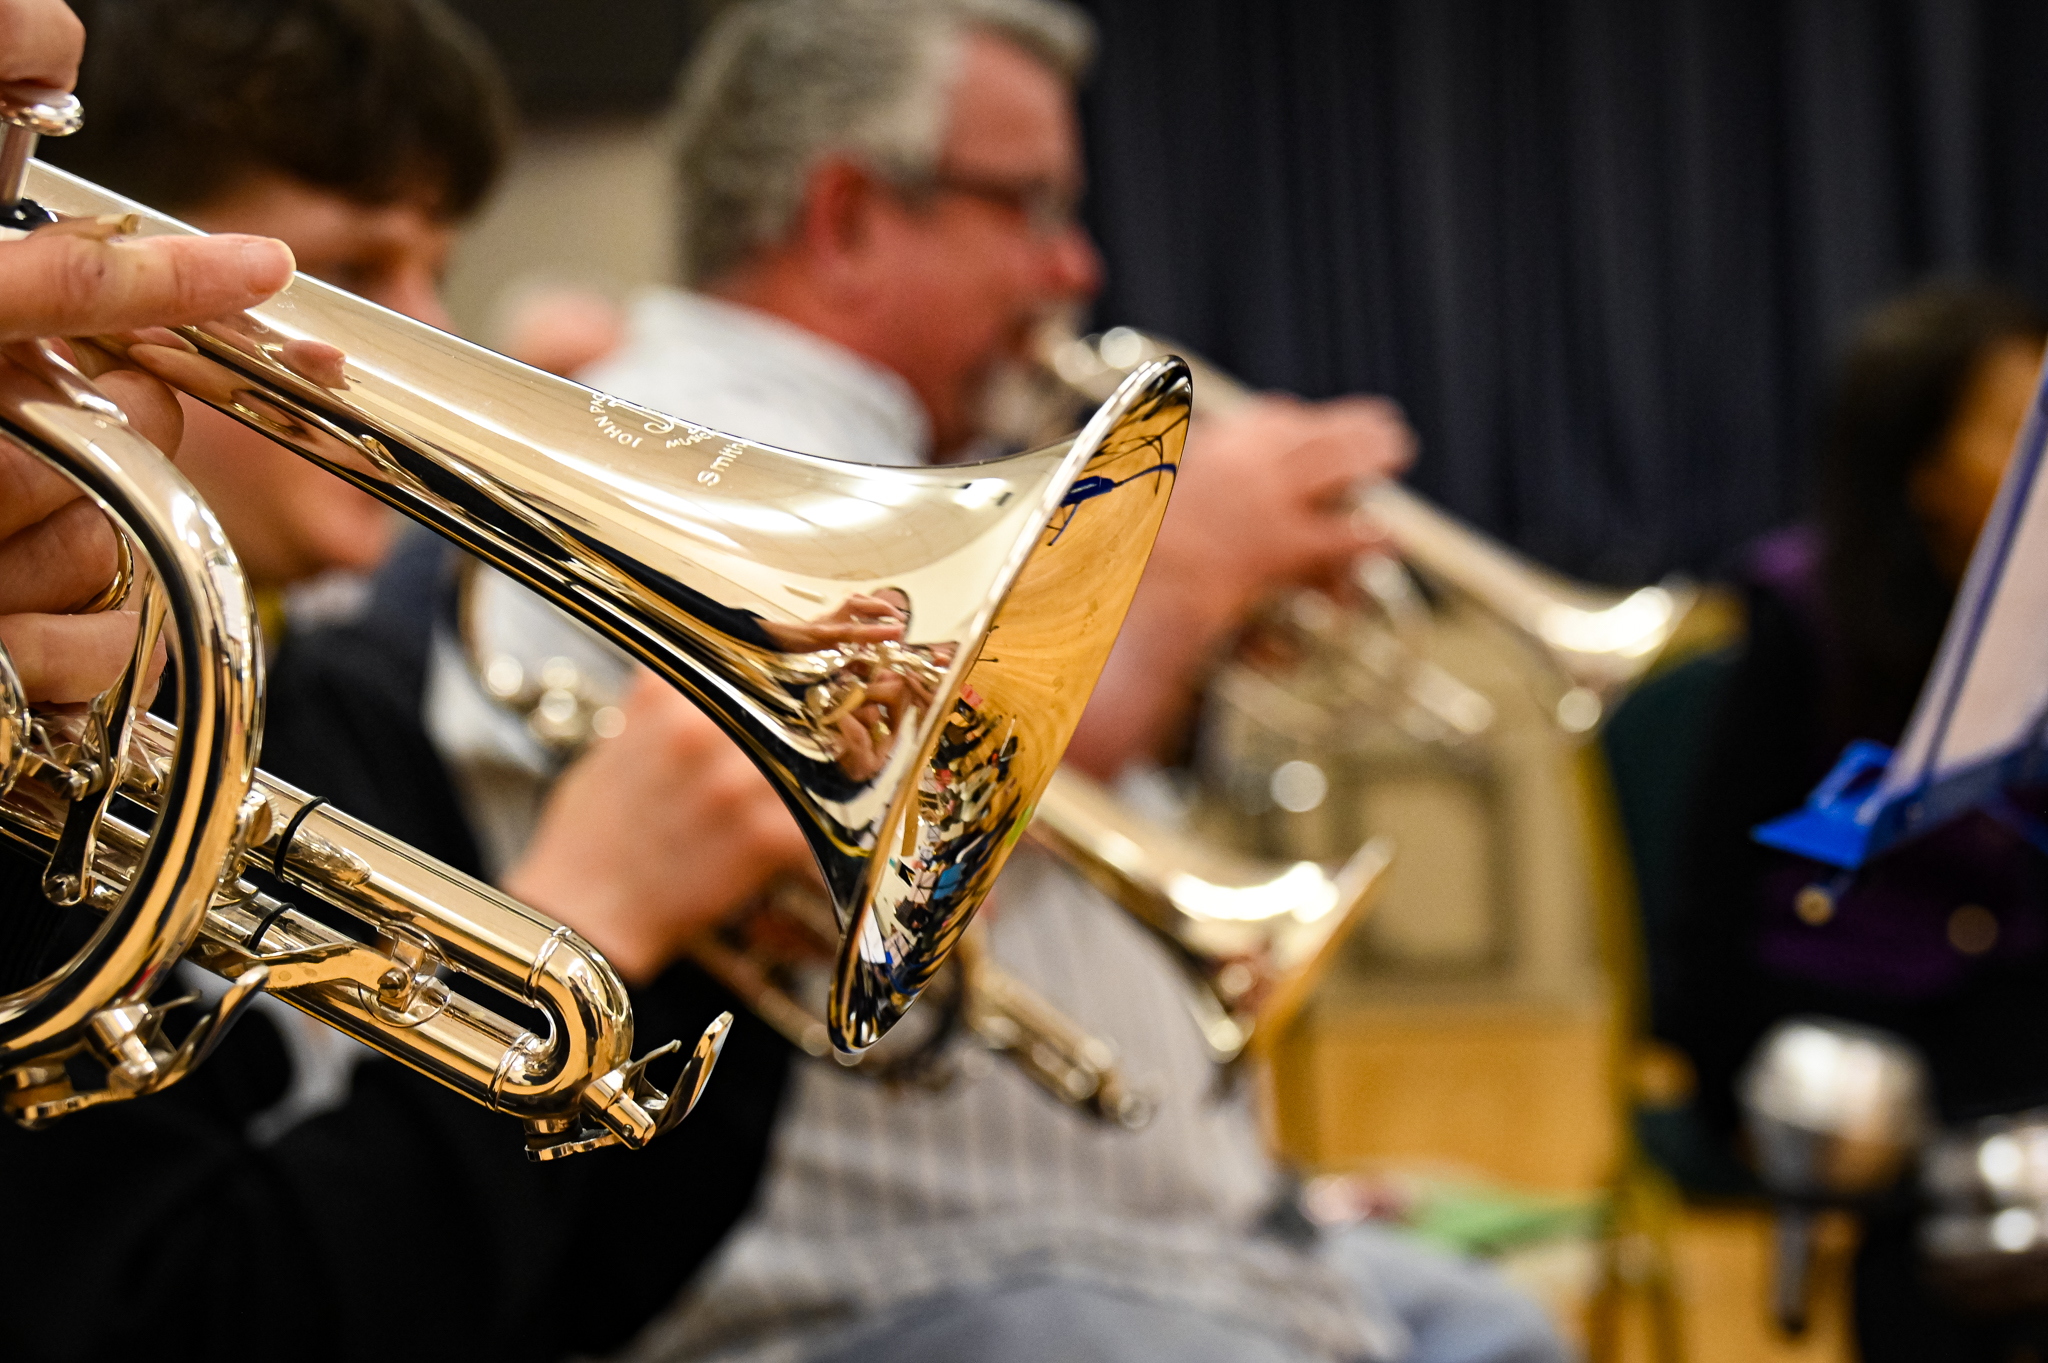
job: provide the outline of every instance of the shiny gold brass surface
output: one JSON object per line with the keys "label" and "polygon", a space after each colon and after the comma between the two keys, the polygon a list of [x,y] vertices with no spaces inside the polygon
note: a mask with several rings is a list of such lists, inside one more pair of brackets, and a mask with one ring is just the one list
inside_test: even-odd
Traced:
{"label": "shiny gold brass surface", "polygon": [[[924,1026],[905,1026],[847,1066],[853,1073],[887,1083],[941,1088],[955,1076],[943,1049],[959,1028],[1007,1059],[1059,1100],[1114,1124],[1135,1128],[1149,1120],[1153,1106],[1125,1079],[1112,1044],[1091,1034],[994,962],[978,925],[968,926],[920,1012]],[[493,701],[523,720],[530,734],[564,764],[621,722],[618,706],[634,666],[629,656],[473,558],[458,568],[457,631],[470,673]],[[737,917],[696,941],[690,954],[790,1042],[815,1058],[831,1054],[830,1027],[807,986],[836,949],[838,930],[829,901],[808,886],[783,880]],[[896,655],[876,649],[878,664]]]}
{"label": "shiny gold brass surface", "polygon": [[[1369,907],[1391,856],[1385,841],[1371,842],[1334,876],[1312,862],[1278,865],[1229,856],[1139,815],[1081,774],[1064,766],[1048,783],[1025,835],[1063,858],[1164,940],[1193,977],[1191,1008],[1216,1057],[1231,1060],[1255,1036],[1276,1034],[1310,991],[1336,945]],[[629,676],[631,659],[499,575],[471,562],[460,571],[457,616],[465,659],[479,685],[565,761],[606,728]],[[1118,1067],[1114,1045],[1093,1035],[999,966],[971,930],[955,947],[959,976],[945,991],[945,1004],[969,1032],[1062,1101],[1119,1125],[1138,1126],[1150,1117],[1150,1104]],[[788,1039],[814,1056],[828,1053],[828,1025],[801,997],[795,978],[834,943],[830,913],[814,893],[787,883],[692,950],[698,961]],[[914,1069],[923,1083],[945,1073],[920,1068],[924,1049],[887,1047],[854,1071],[893,1080]],[[928,1040],[942,1043],[949,1029],[936,1023]]]}
{"label": "shiny gold brass surface", "polygon": [[[638,1148],[684,1117],[715,1061],[727,1020],[708,1028],[670,1093],[654,1088],[632,1057],[632,1018],[624,989],[601,956],[569,931],[254,769],[260,665],[245,581],[209,513],[185,480],[73,371],[42,349],[12,348],[0,380],[0,430],[44,454],[90,490],[151,568],[150,607],[138,616],[138,648],[122,681],[91,707],[38,712],[22,706],[8,667],[13,752],[0,785],[0,834],[49,861],[46,894],[104,916],[98,933],[57,972],[0,1000],[0,1110],[31,1128],[92,1106],[155,1092],[183,1079],[262,988],[476,1100],[527,1121],[530,1153],[541,1160],[617,1142]],[[166,1011],[149,999],[180,955],[232,981],[225,998],[174,1048],[161,1037]],[[252,863],[351,912],[377,932],[370,944],[347,937],[255,890],[241,875]],[[179,728],[139,711],[135,700],[158,617],[164,621],[178,669]],[[439,972],[445,967],[486,983],[548,1017],[541,1035],[451,992]],[[84,1050],[105,1065],[103,1086],[76,1088],[63,1062]],[[117,794],[156,816],[147,833],[114,812]]]}
{"label": "shiny gold brass surface", "polygon": [[[1189,407],[1185,370],[1169,360],[1144,368],[1071,440],[995,463],[939,469],[863,468],[751,444],[534,371],[303,277],[244,317],[180,330],[177,344],[122,346],[132,361],[388,501],[575,614],[697,699],[764,766],[811,842],[846,933],[830,1012],[835,1047],[854,1052],[875,1041],[916,995],[982,897],[1065,744],[1127,607],[1171,487]],[[831,642],[835,614],[850,597],[891,591],[907,602],[911,624],[902,647],[919,665],[884,668]],[[35,164],[29,194],[67,216],[134,215],[143,234],[190,229],[71,177]],[[891,722],[882,737],[850,713],[879,692]]]}
{"label": "shiny gold brass surface", "polygon": [[[1469,527],[1396,482],[1384,482],[1362,493],[1360,512],[1383,531],[1397,559],[1490,611],[1524,638],[1566,684],[1551,708],[1558,726],[1574,734],[1592,730],[1627,689],[1651,667],[1699,598],[1698,589],[1680,577],[1630,592],[1610,591],[1571,581]],[[1045,423],[1056,427],[1066,420],[1075,399],[1091,403],[1133,368],[1169,351],[1169,342],[1121,326],[1091,338],[1049,328],[1038,341],[1042,401],[1052,410]],[[1398,668],[1366,655],[1395,643],[1383,630],[1368,638],[1340,623],[1298,635],[1314,649],[1354,654],[1355,661],[1328,664],[1340,669],[1362,663],[1406,693],[1401,699],[1432,719],[1447,737],[1470,736],[1486,727],[1484,700],[1420,659],[1405,659]],[[1205,413],[1228,412],[1256,395],[1218,367],[1173,346],[1187,361]],[[1421,608],[1420,601],[1402,602],[1403,586],[1368,562],[1361,575],[1365,593],[1395,618]]]}
{"label": "shiny gold brass surface", "polygon": [[[260,665],[244,580],[225,540],[182,476],[136,433],[116,407],[45,346],[15,345],[0,370],[0,429],[42,451],[95,498],[154,571],[151,599],[168,605],[165,642],[181,664],[176,714],[190,736],[162,766],[135,770],[122,761],[149,641],[138,617],[138,654],[115,687],[87,712],[68,714],[54,733],[26,704],[11,665],[0,666],[6,678],[6,753],[0,753],[1,828],[17,835],[30,819],[61,900],[104,908],[107,922],[54,976],[0,998],[0,1106],[23,1120],[37,1121],[90,1103],[72,1092],[62,1061],[90,1043],[107,1065],[108,1081],[97,1102],[153,1091],[181,1079],[233,1016],[222,1009],[192,1048],[163,1047],[147,1000],[200,930],[223,866],[231,859],[254,766]],[[165,789],[154,838],[131,853],[133,892],[104,897],[98,864],[110,852],[106,808],[124,777],[140,778]]]}
{"label": "shiny gold brass surface", "polygon": [[[1145,367],[1072,440],[996,463],[929,470],[870,469],[762,447],[547,376],[301,276],[264,305],[217,323],[92,342],[231,415],[415,517],[565,609],[693,696],[774,781],[817,855],[840,931],[827,1020],[833,1046],[854,1053],[875,1042],[923,990],[988,890],[1057,762],[1127,607],[1170,492],[1188,413],[1188,378],[1176,361]],[[177,729],[136,717],[135,681],[87,717],[30,715],[29,733],[0,732],[0,770],[11,775],[0,831],[75,868],[69,897],[108,916],[84,956],[0,1006],[0,1072],[11,1076],[10,1112],[37,1121],[89,1104],[61,1093],[57,1059],[90,1044],[115,1079],[97,1102],[159,1087],[198,1059],[164,1047],[147,996],[181,955],[242,981],[267,981],[292,1002],[480,1101],[524,1117],[537,1157],[653,1138],[687,1111],[724,1035],[714,1023],[670,1095],[651,1087],[632,1047],[626,994],[604,960],[573,934],[254,770],[261,669],[245,583],[205,504],[77,373],[42,352],[21,357],[0,403],[0,430],[60,466],[99,500],[157,575],[180,686]],[[31,162],[28,195],[61,217],[109,220],[147,236],[192,229],[75,178]],[[238,883],[252,861],[367,923],[375,944],[341,936]],[[833,632],[851,598],[883,591],[906,604],[906,639],[887,653],[852,646]],[[548,1014],[548,1036],[529,1033],[447,991],[443,970],[464,972]],[[109,807],[116,791],[157,815],[147,837]]]}
{"label": "shiny gold brass surface", "polygon": [[1205,1037],[1218,1060],[1232,1060],[1250,1044],[1276,1036],[1304,1001],[1346,935],[1368,911],[1394,855],[1390,842],[1375,838],[1358,849],[1334,875],[1310,860],[1284,866],[1238,857],[1137,816],[1098,784],[1070,768],[1062,768],[1040,802],[1030,835],[1056,852],[1174,949],[1200,988],[1191,997]]}

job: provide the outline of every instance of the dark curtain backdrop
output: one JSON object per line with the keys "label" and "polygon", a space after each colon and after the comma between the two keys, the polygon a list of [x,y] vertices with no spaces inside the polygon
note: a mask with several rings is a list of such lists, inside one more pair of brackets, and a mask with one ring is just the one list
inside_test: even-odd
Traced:
{"label": "dark curtain backdrop", "polygon": [[1413,484],[1463,516],[1567,571],[1615,582],[1641,581],[1674,567],[1711,570],[1743,539],[1804,509],[1814,410],[1831,361],[1860,309],[1931,271],[1975,271],[2048,293],[2048,3],[2012,0],[1097,0],[1104,54],[1086,101],[1093,183],[1089,213],[1111,269],[1098,321],[1139,324],[1182,340],[1253,382],[1316,395],[1375,390],[1400,399],[1423,437]]}

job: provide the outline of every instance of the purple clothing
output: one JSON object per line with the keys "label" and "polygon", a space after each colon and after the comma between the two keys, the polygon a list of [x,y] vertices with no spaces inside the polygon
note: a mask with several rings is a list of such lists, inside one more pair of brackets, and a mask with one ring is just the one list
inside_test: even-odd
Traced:
{"label": "purple clothing", "polygon": [[[2014,833],[1983,815],[1970,815],[1902,849],[1869,868],[1840,901],[1831,920],[1815,927],[1800,920],[1793,909],[1795,896],[1827,871],[1787,857],[1757,885],[1761,923],[1756,949],[1760,966],[1773,975],[1900,1002],[1926,1001],[1959,989],[1981,963],[2024,961],[2041,951],[2044,929],[2034,851]],[[1998,926],[1994,937],[1977,929],[1978,921],[1960,920],[1957,937],[1970,948],[1990,937],[1987,949],[1968,952],[1951,939],[1951,919],[1968,905],[1989,910]]]}
{"label": "purple clothing", "polygon": [[[2023,961],[2039,952],[2048,933],[2041,894],[2040,856],[2018,833],[1983,814],[1971,814],[1894,852],[1864,870],[1824,924],[1808,925],[1794,912],[1795,897],[1807,886],[1830,878],[1830,869],[1786,855],[1771,854],[1771,868],[1756,881],[1757,959],[1763,971],[1784,979],[1901,1003],[1926,1001],[1952,992],[1986,964]],[[1840,665],[1821,585],[1819,535],[1801,525],[1766,536],[1749,552],[1745,575],[1754,589],[1772,594],[1803,627],[1821,679]],[[1862,736],[1892,741],[1898,736],[1815,733],[1813,751],[1800,756],[1822,773],[1850,739]],[[1951,916],[1965,906],[1978,906],[1994,915],[1996,933],[1984,932],[1981,916],[1966,917],[1952,941]]]}

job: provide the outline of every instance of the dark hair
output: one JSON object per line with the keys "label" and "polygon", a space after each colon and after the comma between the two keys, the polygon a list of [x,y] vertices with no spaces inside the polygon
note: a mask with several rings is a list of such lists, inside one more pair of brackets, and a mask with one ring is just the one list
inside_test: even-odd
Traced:
{"label": "dark hair", "polygon": [[1913,472],[1937,451],[1983,361],[2002,341],[2042,341],[2048,322],[2032,303],[2002,288],[1966,282],[1939,282],[1918,288],[1875,309],[1862,321],[1841,367],[1826,419],[1820,473],[1824,587],[1841,652],[1834,698],[1838,720],[1851,732],[1890,739],[1902,729],[1936,651],[1955,592],[1935,566],[1925,528],[1911,506],[1909,488]]}
{"label": "dark hair", "polygon": [[477,34],[436,0],[72,0],[88,34],[78,91],[86,112],[85,129],[71,138],[45,140],[38,154],[112,189],[169,212],[195,208],[233,190],[243,176],[270,169],[360,202],[383,203],[424,192],[444,216],[462,216],[478,205],[502,166],[509,140],[510,106],[502,77]]}

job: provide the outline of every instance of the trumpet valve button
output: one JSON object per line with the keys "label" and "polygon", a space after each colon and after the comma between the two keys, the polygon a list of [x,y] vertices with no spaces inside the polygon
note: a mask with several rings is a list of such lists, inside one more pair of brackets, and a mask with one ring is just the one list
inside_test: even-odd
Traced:
{"label": "trumpet valve button", "polygon": [[83,123],[82,107],[76,97],[64,90],[22,83],[0,84],[0,125],[4,125],[4,133],[0,133],[0,227],[27,231],[56,222],[55,216],[22,195],[28,162],[41,135],[63,136],[79,130]]}

